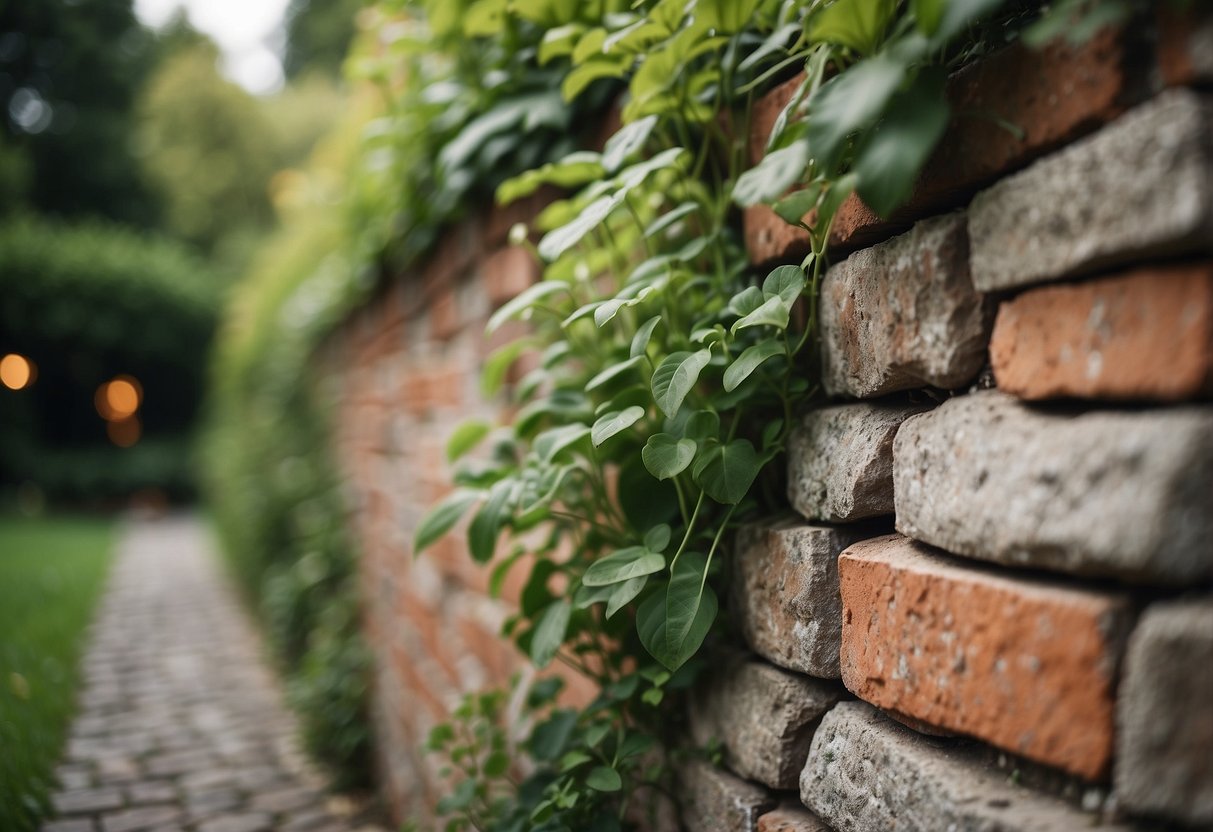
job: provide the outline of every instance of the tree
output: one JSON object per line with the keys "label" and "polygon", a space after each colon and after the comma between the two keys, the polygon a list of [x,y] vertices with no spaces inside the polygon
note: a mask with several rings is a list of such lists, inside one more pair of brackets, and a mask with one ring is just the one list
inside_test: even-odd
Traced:
{"label": "tree", "polygon": [[152,223],[157,213],[154,196],[145,185],[132,150],[131,106],[152,62],[152,35],[134,17],[131,0],[41,0],[0,3],[0,97],[4,167],[4,197],[22,193],[33,209],[70,216],[97,215],[143,225]]}
{"label": "tree", "polygon": [[292,79],[309,70],[320,71],[337,77],[355,30],[355,18],[364,0],[291,0],[286,13],[287,43],[284,66],[287,77]]}
{"label": "tree", "polygon": [[218,51],[211,42],[204,40],[188,45],[165,58],[148,83],[138,103],[139,146],[145,168],[166,206],[166,230],[231,265],[239,264],[251,243],[273,223],[273,213],[267,190],[270,179],[281,164],[262,103],[220,75],[217,67]]}

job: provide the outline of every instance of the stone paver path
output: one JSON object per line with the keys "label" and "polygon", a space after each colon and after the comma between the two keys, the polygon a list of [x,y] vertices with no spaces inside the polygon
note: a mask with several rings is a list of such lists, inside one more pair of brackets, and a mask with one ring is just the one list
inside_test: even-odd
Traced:
{"label": "stone paver path", "polygon": [[196,519],[180,517],[131,523],[122,538],[104,598],[92,628],[79,709],[58,775],[61,789],[53,798],[58,817],[44,826],[42,832],[139,832],[143,830],[190,830],[194,832],[258,832],[268,830],[323,832],[353,828],[340,800],[326,796],[323,779],[311,768],[298,745],[296,725],[281,701],[281,691],[263,659],[258,635],[221,571],[208,534]]}

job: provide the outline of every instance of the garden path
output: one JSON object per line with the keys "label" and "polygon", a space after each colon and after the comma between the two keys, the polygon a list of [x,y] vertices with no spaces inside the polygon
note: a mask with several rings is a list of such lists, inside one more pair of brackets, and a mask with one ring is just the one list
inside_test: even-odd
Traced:
{"label": "garden path", "polygon": [[259,634],[225,578],[205,527],[194,517],[131,521],[119,542],[112,574],[90,634],[91,643],[83,664],[84,686],[59,775],[60,790],[53,798],[58,817],[44,826],[42,832],[140,832],[144,830],[190,830],[194,832],[325,832],[355,828],[351,802],[326,795],[323,779],[309,764],[298,744],[296,723],[283,704],[281,688],[263,657]]}

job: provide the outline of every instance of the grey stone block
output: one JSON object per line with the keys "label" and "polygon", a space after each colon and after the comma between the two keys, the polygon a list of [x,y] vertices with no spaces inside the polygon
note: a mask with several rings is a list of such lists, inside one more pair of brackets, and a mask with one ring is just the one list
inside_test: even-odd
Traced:
{"label": "grey stone block", "polygon": [[788,448],[788,496],[793,508],[808,519],[832,522],[846,522],[893,513],[893,439],[902,422],[910,416],[928,409],[925,405],[900,405],[865,403],[853,403],[813,410],[804,415],[790,433]]}
{"label": "grey stone block", "polygon": [[930,386],[952,389],[972,381],[984,363],[992,319],[991,310],[973,286],[969,271],[969,252],[965,214],[955,213],[919,222],[910,232],[856,253],[828,271],[820,288],[824,388],[831,394],[866,398],[896,391]]}
{"label": "grey stone block", "polygon": [[776,789],[794,789],[806,758],[813,731],[820,717],[845,694],[840,685],[791,673],[754,658],[739,656],[719,657],[716,672],[693,694],[690,712],[692,735],[698,745],[706,746],[715,739],[724,745],[726,764],[734,773]]}
{"label": "grey stone block", "polygon": [[1097,817],[1083,813],[1060,800],[1011,784],[1005,773],[989,767],[977,751],[920,735],[890,720],[864,702],[842,702],[825,716],[812,742],[809,758],[800,780],[800,796],[805,805],[839,832],[893,832],[897,830],[979,830],[983,832],[1067,832],[1078,829],[1119,829],[1124,827],[1100,825]]}
{"label": "grey stone block", "polygon": [[1213,112],[1209,99],[1188,90],[1171,90],[1136,108],[1094,134],[997,183],[973,199],[969,212],[973,283],[981,291],[1004,290],[1106,268],[1139,259],[1208,249],[1213,228],[1213,145],[1208,139]]}
{"label": "grey stone block", "polygon": [[1121,804],[1131,811],[1160,816],[1196,825],[1213,825],[1213,597],[1195,601],[1161,603],[1148,608],[1130,639],[1118,705],[1118,759],[1114,779]]}
{"label": "grey stone block", "polygon": [[881,533],[865,526],[841,528],[809,525],[791,519],[747,526],[738,533],[730,586],[731,610],[750,649],[779,666],[824,678],[840,677],[841,604],[838,581],[837,560],[839,553],[853,542]]}
{"label": "grey stone block", "polygon": [[777,806],[777,801],[766,790],[715,767],[705,760],[693,759],[679,765],[677,772],[682,821],[687,832],[755,832],[759,817]]}
{"label": "grey stone block", "polygon": [[901,426],[894,443],[894,474],[897,529],[906,535],[958,554],[1000,563],[1159,584],[1181,584],[1213,576],[1213,408],[1198,406],[1135,412],[1092,411],[1081,413],[1037,410],[993,390],[955,398],[929,413],[911,417]]}

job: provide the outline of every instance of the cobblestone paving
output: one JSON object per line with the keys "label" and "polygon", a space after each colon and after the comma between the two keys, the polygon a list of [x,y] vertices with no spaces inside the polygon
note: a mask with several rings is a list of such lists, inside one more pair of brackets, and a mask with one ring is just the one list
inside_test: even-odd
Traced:
{"label": "cobblestone paving", "polygon": [[323,780],[304,757],[296,739],[296,725],[282,703],[280,687],[262,658],[259,637],[224,576],[207,532],[196,519],[180,518],[130,523],[122,539],[84,662],[85,683],[64,759],[57,772],[61,790],[53,797],[57,816],[42,832],[139,832],[143,830],[190,830],[194,832],[325,832],[355,828],[350,802],[326,795]]}

